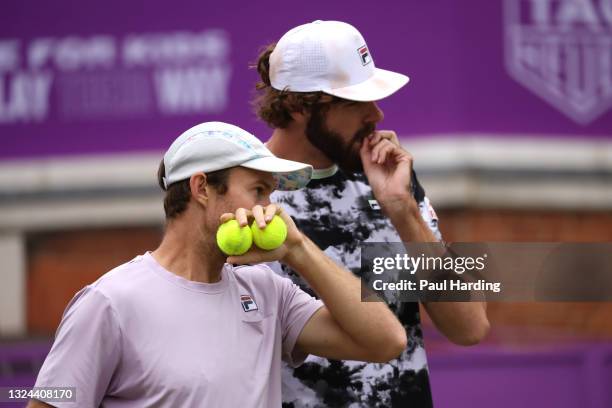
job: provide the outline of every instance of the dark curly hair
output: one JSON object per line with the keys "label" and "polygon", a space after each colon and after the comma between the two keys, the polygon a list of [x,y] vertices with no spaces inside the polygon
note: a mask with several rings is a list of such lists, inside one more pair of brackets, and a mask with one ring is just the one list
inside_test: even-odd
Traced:
{"label": "dark curly hair", "polygon": [[256,85],[257,95],[253,101],[253,106],[258,117],[266,123],[272,128],[286,128],[292,120],[291,113],[309,111],[316,105],[324,105],[341,102],[347,102],[346,100],[330,95],[320,91],[312,92],[295,92],[285,89],[280,91],[272,87],[269,73],[270,67],[269,59],[271,54],[274,50],[276,43],[272,43],[263,49],[259,56],[256,64],[251,67],[256,68],[260,76],[261,80]]}

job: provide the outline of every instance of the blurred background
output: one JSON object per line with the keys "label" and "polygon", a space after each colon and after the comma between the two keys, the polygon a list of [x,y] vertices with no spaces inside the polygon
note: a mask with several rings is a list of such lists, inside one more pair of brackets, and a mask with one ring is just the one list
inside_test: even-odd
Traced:
{"label": "blurred background", "polygon": [[[277,40],[289,28],[318,19],[347,21],[362,31],[377,66],[410,75],[410,84],[380,104],[386,116],[380,128],[395,130],[415,158],[415,168],[439,216],[442,233],[446,241],[550,241],[591,242],[612,241],[612,2],[605,0],[452,0],[391,2],[314,1],[292,4],[268,1],[223,3],[195,1],[101,2],[4,0],[0,6],[0,375],[0,385],[32,385],[66,305],[75,292],[115,266],[157,246],[163,230],[162,194],[156,184],[156,168],[166,148],[181,132],[202,121],[221,120],[241,126],[265,141],[272,131],[256,119],[250,104],[258,74],[251,66],[261,47]],[[423,316],[434,400],[438,407],[474,407],[612,407],[612,304],[584,303],[492,303],[487,307],[493,330],[483,344],[469,348],[453,347],[435,331],[427,317]],[[575,272],[588,280],[588,269]]]}

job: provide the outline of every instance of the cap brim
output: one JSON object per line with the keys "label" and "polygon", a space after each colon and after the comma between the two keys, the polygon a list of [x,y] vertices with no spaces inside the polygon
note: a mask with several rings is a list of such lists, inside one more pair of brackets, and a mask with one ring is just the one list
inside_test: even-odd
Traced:
{"label": "cap brim", "polygon": [[376,68],[373,76],[361,83],[345,87],[326,90],[322,90],[326,93],[345,99],[354,101],[365,102],[375,101],[383,99],[391,95],[408,83],[409,78],[405,75],[382,69]]}
{"label": "cap brim", "polygon": [[268,172],[274,174],[278,181],[277,189],[285,191],[292,190],[296,190],[305,187],[312,177],[312,166],[304,163],[283,159],[273,156],[268,156],[251,160],[241,164],[240,166],[260,171]]}

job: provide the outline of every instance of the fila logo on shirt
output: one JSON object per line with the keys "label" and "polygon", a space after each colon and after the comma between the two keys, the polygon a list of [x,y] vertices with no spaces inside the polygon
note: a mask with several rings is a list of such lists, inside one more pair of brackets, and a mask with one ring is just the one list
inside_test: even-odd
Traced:
{"label": "fila logo on shirt", "polygon": [[366,45],[364,45],[358,49],[358,53],[360,57],[361,61],[364,66],[370,63],[371,59],[369,51]]}
{"label": "fila logo on shirt", "polygon": [[240,300],[241,300],[241,304],[244,311],[247,312],[258,310],[257,304],[255,302],[253,298],[249,295],[241,295]]}

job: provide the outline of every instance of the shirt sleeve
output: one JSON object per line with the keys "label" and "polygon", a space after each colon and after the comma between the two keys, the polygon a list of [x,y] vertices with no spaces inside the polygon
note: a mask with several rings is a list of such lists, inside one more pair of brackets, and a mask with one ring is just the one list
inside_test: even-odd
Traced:
{"label": "shirt sleeve", "polygon": [[282,352],[283,360],[293,367],[296,367],[303,363],[308,354],[295,351],[295,344],[302,330],[308,321],[317,310],[323,306],[323,302],[314,298],[302,290],[287,278],[275,276],[281,291],[279,315],[281,321],[282,339]]}
{"label": "shirt sleeve", "polygon": [[94,287],[88,286],[76,294],[67,307],[57,331],[54,343],[38,375],[36,387],[76,387],[76,403],[52,403],[58,407],[98,407],[103,399],[119,361],[121,344],[120,340],[121,334],[115,313],[108,298]]}
{"label": "shirt sleeve", "polygon": [[427,224],[432,232],[436,238],[441,241],[442,239],[441,231],[439,229],[438,222],[438,218],[436,213],[427,196],[425,196],[422,201],[418,204],[421,216]]}

